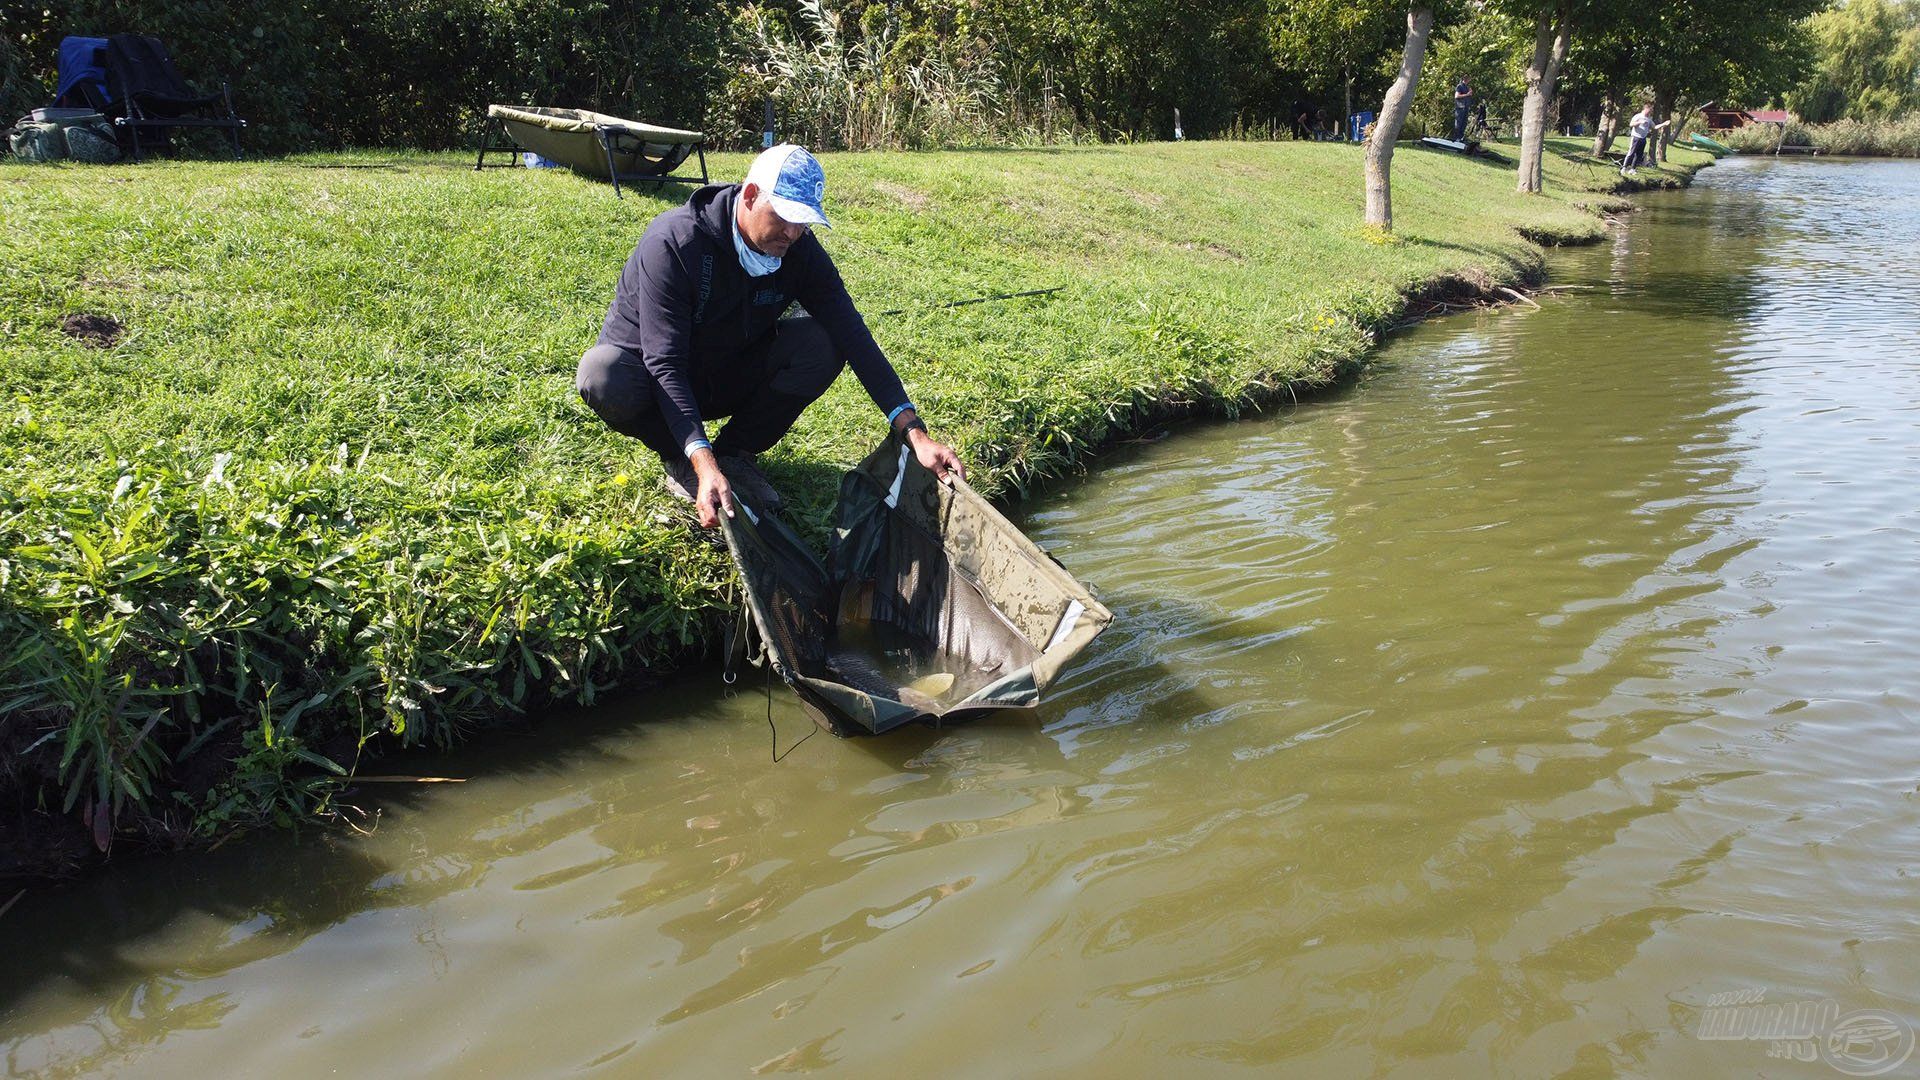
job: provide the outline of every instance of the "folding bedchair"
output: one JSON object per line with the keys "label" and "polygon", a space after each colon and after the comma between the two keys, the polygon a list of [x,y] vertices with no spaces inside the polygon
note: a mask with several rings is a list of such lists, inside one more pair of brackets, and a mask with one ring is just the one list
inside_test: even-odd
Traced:
{"label": "folding bedchair", "polygon": [[[618,198],[621,184],[672,182],[703,185],[709,182],[704,155],[704,135],[700,132],[660,127],[585,110],[490,104],[482,131],[476,171],[484,167],[488,154],[517,154],[516,147],[567,166],[578,173],[611,181]],[[674,171],[692,155],[698,155],[700,177],[673,175]]]}
{"label": "folding bedchair", "polygon": [[142,154],[141,133],[163,132],[178,128],[207,128],[227,131],[230,135],[235,158],[240,157],[240,132],[247,124],[233,110],[229,88],[224,82],[219,94],[197,94],[183,81],[163,43],[157,38],[133,34],[110,35],[105,49],[106,91],[111,100],[106,110],[117,130],[128,135],[133,160],[139,160]]}

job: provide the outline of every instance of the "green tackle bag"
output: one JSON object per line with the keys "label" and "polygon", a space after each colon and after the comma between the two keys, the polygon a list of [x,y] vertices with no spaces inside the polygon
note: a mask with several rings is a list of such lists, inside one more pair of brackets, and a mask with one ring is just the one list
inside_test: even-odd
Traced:
{"label": "green tackle bag", "polygon": [[23,118],[12,127],[9,133],[9,143],[13,154],[21,160],[36,163],[63,160],[68,156],[64,129],[56,124]]}
{"label": "green tackle bag", "polygon": [[106,164],[120,161],[121,153],[111,122],[99,113],[64,109],[42,109],[17,121],[9,133],[9,145],[15,156],[30,163],[70,160],[94,164]]}

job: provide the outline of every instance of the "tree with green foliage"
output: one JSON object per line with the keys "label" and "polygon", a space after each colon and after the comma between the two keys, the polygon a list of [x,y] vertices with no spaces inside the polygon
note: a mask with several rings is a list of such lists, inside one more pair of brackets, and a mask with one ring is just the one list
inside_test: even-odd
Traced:
{"label": "tree with green foliage", "polygon": [[[1768,89],[1777,94],[1798,79],[1800,50],[1795,45],[1803,21],[1823,0],[1783,0],[1757,7],[1743,0],[1615,0],[1610,21],[1599,25],[1585,39],[1592,45],[1578,55],[1584,67],[1603,83],[1602,128],[1610,108],[1616,116],[1636,103],[1625,96],[1634,89],[1642,90],[1652,102],[1655,123],[1677,121],[1664,128],[1649,149],[1655,160],[1666,161],[1666,150],[1693,110],[1693,104]],[[1605,149],[1605,139],[1596,135],[1596,153]]]}
{"label": "tree with green foliage", "polygon": [[1414,102],[1435,19],[1435,4],[1428,2],[1409,3],[1386,0],[1275,0],[1273,30],[1276,53],[1321,82],[1337,78],[1345,88],[1345,114],[1351,117],[1353,88],[1358,73],[1385,68],[1393,54],[1385,45],[1392,28],[1400,28],[1404,35],[1393,77],[1384,92],[1382,104],[1366,140],[1364,163],[1364,219],[1366,226],[1386,232],[1392,230],[1391,167],[1394,148]]}
{"label": "tree with green foliage", "polygon": [[1405,10],[1406,36],[1399,70],[1384,99],[1377,119],[1367,141],[1364,168],[1365,200],[1364,220],[1368,226],[1388,232],[1392,229],[1391,191],[1391,163],[1394,147],[1414,99],[1435,18],[1433,7],[1428,4],[1417,4]]}
{"label": "tree with green foliage", "polygon": [[1499,11],[1475,4],[1456,17],[1447,17],[1430,42],[1427,66],[1437,77],[1426,81],[1418,93],[1410,120],[1433,130],[1447,130],[1453,111],[1452,86],[1461,78],[1469,79],[1480,105],[1486,108],[1490,123],[1518,116],[1523,87],[1522,68],[1523,35],[1513,19]]}
{"label": "tree with green foliage", "polygon": [[1592,152],[1597,156],[1610,149],[1622,119],[1632,114],[1640,103],[1636,92],[1650,83],[1654,68],[1662,63],[1659,40],[1648,29],[1654,5],[1668,0],[1616,0],[1615,12],[1618,17],[1587,32],[1570,48],[1566,89],[1590,102],[1597,101]]}
{"label": "tree with green foliage", "polygon": [[[1297,91],[1351,116],[1356,100],[1380,100],[1405,65],[1407,3],[1357,0],[354,0],[175,3],[168,0],[0,0],[0,99],[16,116],[50,96],[58,38],[135,26],[166,39],[188,79],[212,86],[229,77],[254,152],[362,145],[450,147],[465,141],[486,102],[582,106],[707,131],[721,145],[746,145],[770,96],[779,102],[782,128],[829,146],[926,146],[1168,136],[1178,107],[1190,137],[1281,121]],[[1783,92],[1784,58],[1802,54],[1777,30],[1808,10],[1809,0],[1758,6],[1713,0],[1473,0],[1455,17],[1438,8],[1432,59],[1451,77],[1467,74],[1490,107],[1523,115],[1522,190],[1538,188],[1541,146],[1557,95],[1581,108],[1647,87],[1675,103],[1690,94]],[[1913,0],[1852,0],[1813,21],[1823,48],[1822,74],[1796,98],[1807,115],[1877,115],[1912,107],[1920,50]],[[1410,118],[1444,125],[1449,102],[1414,83]],[[1570,68],[1577,95],[1558,95],[1564,68]]]}
{"label": "tree with green foliage", "polygon": [[1787,95],[1788,106],[1809,122],[1822,123],[1844,118],[1865,121],[1890,119],[1920,109],[1920,4],[1910,0],[1848,0],[1812,16],[1808,23],[1816,58],[1813,74]]}
{"label": "tree with green foliage", "polygon": [[[1804,75],[1797,62],[1805,55],[1794,45],[1807,18],[1819,9],[1824,0],[1777,0],[1760,6],[1740,0],[1685,0],[1669,9],[1660,24],[1661,62],[1655,70],[1653,84],[1659,121],[1673,117],[1672,108],[1682,101],[1690,103],[1683,112],[1691,114],[1694,103],[1725,98],[1737,90],[1747,93],[1765,90],[1770,96],[1783,92]],[[1664,130],[1657,147],[1660,162],[1667,160],[1667,149],[1684,124],[1676,123]]]}
{"label": "tree with green foliage", "polygon": [[1393,69],[1390,59],[1401,42],[1406,6],[1350,0],[1270,0],[1270,32],[1276,61],[1298,75],[1310,86],[1343,88],[1343,117],[1352,115],[1354,93],[1370,94],[1375,73]]}
{"label": "tree with green foliage", "polygon": [[1549,110],[1553,102],[1560,73],[1571,45],[1576,0],[1518,0],[1514,14],[1530,16],[1533,29],[1532,46],[1524,73],[1525,90],[1520,131],[1521,141],[1517,187],[1521,193],[1538,193],[1543,189],[1545,141]]}
{"label": "tree with green foliage", "polygon": [[1180,108],[1189,135],[1226,130],[1250,111],[1278,114],[1277,73],[1263,26],[1267,0],[1125,0],[921,0],[892,7],[954,7],[956,30],[975,37],[997,56],[1019,94],[1057,94],[1081,124],[1104,136],[1166,136],[1172,133],[1172,109]]}

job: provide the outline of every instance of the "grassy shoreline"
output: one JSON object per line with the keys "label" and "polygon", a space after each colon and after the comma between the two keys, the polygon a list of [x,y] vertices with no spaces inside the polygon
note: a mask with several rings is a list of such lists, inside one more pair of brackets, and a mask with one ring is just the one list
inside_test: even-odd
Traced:
{"label": "grassy shoreline", "polygon": [[[15,268],[0,291],[0,631],[0,818],[21,824],[0,868],[53,867],[111,839],[176,842],[326,814],[344,768],[383,748],[441,745],[530,708],[591,700],[708,647],[730,573],[723,557],[691,539],[644,449],[603,429],[571,392],[573,362],[592,340],[618,270],[646,221],[685,191],[615,201],[607,188],[555,173],[470,172],[456,156],[359,155],[250,163],[157,164],[118,169],[0,166],[0,205],[11,223],[0,256]],[[1598,240],[1617,191],[1681,183],[1707,157],[1676,150],[1674,167],[1627,180],[1558,143],[1547,196],[1514,195],[1511,168],[1406,147],[1395,157],[1396,237],[1387,241],[1359,227],[1359,152],[1336,144],[1209,143],[827,156],[833,231],[825,238],[857,298],[882,342],[937,433],[959,446],[981,488],[1007,496],[1081,461],[1102,444],[1179,413],[1232,413],[1348,377],[1415,296],[1476,294],[1536,277],[1544,244]],[[868,450],[882,427],[853,380],[843,379],[768,460],[803,530],[823,531],[839,471]],[[87,345],[61,327],[72,314],[104,316],[122,328],[110,346]],[[1051,296],[952,309],[941,301],[1058,285]],[[730,179],[747,159],[720,155],[714,175]]]}

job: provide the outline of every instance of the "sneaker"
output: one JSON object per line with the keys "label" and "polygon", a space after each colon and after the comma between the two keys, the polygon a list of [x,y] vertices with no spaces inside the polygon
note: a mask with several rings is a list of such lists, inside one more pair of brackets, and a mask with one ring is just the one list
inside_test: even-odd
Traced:
{"label": "sneaker", "polygon": [[717,458],[721,468],[738,494],[758,511],[779,512],[783,506],[783,500],[759,466],[754,455],[727,452]]}
{"label": "sneaker", "polygon": [[662,458],[664,472],[663,487],[672,496],[688,503],[694,503],[699,486],[696,472],[688,461],[683,458],[675,460]]}

